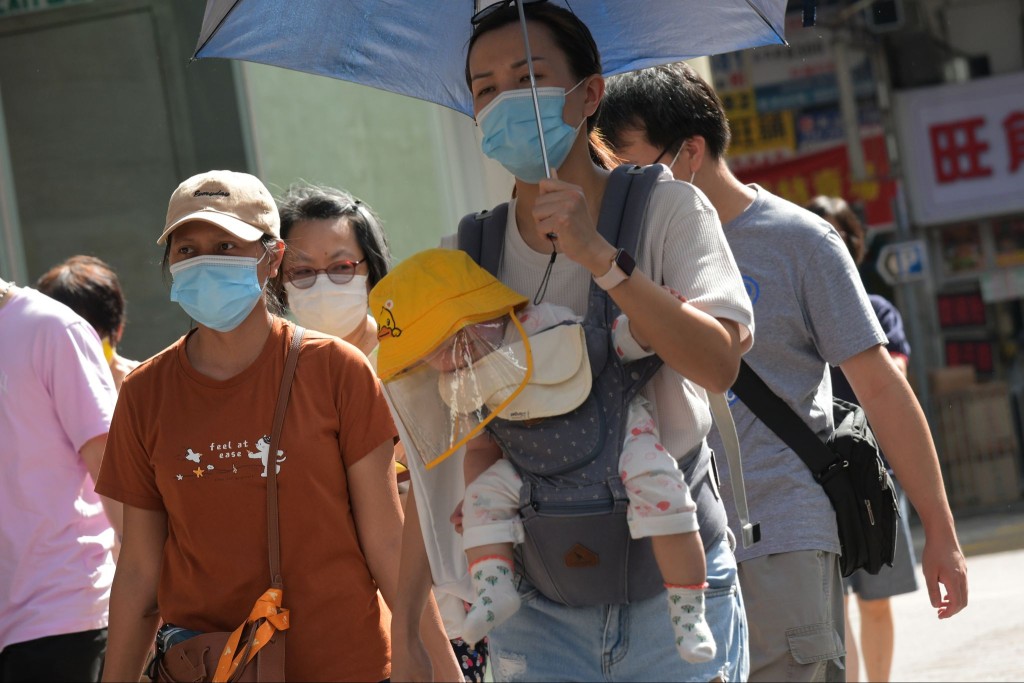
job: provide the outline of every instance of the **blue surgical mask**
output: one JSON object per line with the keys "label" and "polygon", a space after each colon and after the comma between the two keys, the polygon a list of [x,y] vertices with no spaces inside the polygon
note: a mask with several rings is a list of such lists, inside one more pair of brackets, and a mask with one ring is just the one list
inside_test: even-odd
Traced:
{"label": "blue surgical mask", "polygon": [[[482,149],[485,155],[497,161],[517,178],[528,183],[536,183],[546,178],[531,90],[527,88],[502,92],[478,114],[477,120],[483,134]],[[558,87],[536,88],[549,165],[553,169],[559,168],[567,157],[585,120],[575,127],[564,122],[563,113],[566,95],[576,89],[581,82],[568,91]]]}
{"label": "blue surgical mask", "polygon": [[172,302],[177,302],[194,321],[220,332],[227,332],[234,329],[251,313],[263,292],[257,273],[257,266],[262,258],[207,255],[190,258],[171,266],[170,270],[173,280],[170,297]]}

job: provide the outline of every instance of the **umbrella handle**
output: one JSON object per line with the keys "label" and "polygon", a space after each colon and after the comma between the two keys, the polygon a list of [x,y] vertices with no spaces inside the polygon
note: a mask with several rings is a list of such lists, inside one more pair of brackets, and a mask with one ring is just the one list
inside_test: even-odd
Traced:
{"label": "umbrella handle", "polygon": [[[551,171],[547,151],[538,99],[531,51],[527,28],[524,8],[522,2],[516,1],[525,48],[525,54],[530,81],[530,86],[538,131],[543,164],[546,178],[551,178]],[[547,236],[553,240],[552,235]]]}

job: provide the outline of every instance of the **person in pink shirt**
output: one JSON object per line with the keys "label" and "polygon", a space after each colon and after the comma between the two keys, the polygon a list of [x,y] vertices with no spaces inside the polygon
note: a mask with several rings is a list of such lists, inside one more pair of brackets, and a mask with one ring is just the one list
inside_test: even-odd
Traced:
{"label": "person in pink shirt", "polygon": [[105,651],[109,593],[114,570],[113,551],[121,530],[121,505],[93,493],[116,397],[113,381],[94,328],[69,308],[38,292],[0,279],[0,584],[0,681],[40,680],[98,681]]}

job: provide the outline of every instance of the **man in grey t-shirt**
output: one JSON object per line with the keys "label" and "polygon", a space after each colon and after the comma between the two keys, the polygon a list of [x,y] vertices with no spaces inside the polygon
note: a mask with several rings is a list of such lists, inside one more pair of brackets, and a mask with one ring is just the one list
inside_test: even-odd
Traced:
{"label": "man in grey t-shirt", "polygon": [[[967,603],[966,568],[946,498],[934,446],[922,411],[910,387],[885,352],[885,341],[855,268],[839,236],[823,220],[757,186],[745,186],[729,171],[724,158],[729,139],[728,123],[721,103],[709,85],[682,62],[610,78],[598,126],[622,157],[638,163],[667,163],[676,175],[701,189],[717,210],[753,304],[757,326],[756,342],[745,358],[750,367],[822,437],[832,431],[830,364],[842,367],[868,415],[877,436],[924,525],[927,540],[922,565],[931,600],[941,619],[956,615]],[[762,541],[737,552],[750,632],[750,681],[844,680],[843,607],[835,515],[830,502],[801,459],[736,399],[731,402],[744,457],[744,475],[752,518],[761,522]],[[729,478],[723,470],[723,493],[731,499]],[[729,505],[731,527],[738,528],[734,507]],[[720,452],[720,441],[714,432],[709,441]]]}

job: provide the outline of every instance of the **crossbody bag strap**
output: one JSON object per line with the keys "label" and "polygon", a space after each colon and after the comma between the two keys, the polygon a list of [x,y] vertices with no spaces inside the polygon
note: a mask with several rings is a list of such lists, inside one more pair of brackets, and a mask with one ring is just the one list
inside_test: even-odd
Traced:
{"label": "crossbody bag strap", "polygon": [[285,364],[274,417],[267,460],[267,514],[269,561],[271,580],[271,586],[278,588],[283,588],[280,561],[280,546],[276,456],[297,362],[301,341],[305,331],[303,327],[295,325]]}
{"label": "crossbody bag strap", "polygon": [[739,376],[731,389],[754,414],[803,460],[817,480],[835,463],[836,457],[826,445],[801,417],[797,415],[785,401],[775,394],[746,362],[741,360]]}

